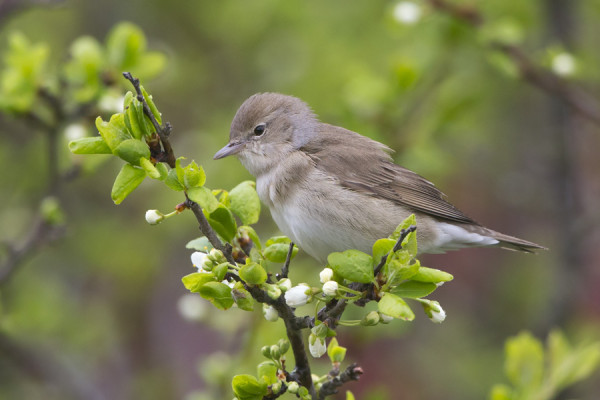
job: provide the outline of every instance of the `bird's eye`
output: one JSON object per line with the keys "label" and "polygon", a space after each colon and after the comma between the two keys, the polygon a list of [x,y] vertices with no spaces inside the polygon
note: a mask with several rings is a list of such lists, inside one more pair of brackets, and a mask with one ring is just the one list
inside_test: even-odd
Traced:
{"label": "bird's eye", "polygon": [[255,136],[260,136],[265,133],[266,127],[266,126],[263,122],[255,127],[253,132]]}

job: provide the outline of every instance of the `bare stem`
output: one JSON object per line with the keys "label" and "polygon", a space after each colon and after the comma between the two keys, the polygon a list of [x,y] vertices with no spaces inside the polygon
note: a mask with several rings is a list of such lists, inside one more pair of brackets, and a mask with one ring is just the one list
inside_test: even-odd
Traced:
{"label": "bare stem", "polygon": [[338,392],[338,388],[344,384],[350,381],[357,381],[363,373],[363,369],[355,363],[349,365],[343,373],[338,376],[333,377],[331,380],[323,384],[319,393],[318,400],[324,400],[328,396],[334,394]]}

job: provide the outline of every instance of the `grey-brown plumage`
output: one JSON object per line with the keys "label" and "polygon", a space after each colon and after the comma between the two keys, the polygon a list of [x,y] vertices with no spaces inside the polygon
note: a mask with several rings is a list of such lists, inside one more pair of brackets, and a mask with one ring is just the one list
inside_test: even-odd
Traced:
{"label": "grey-brown plumage", "polygon": [[320,122],[309,107],[297,98],[274,93],[263,93],[252,96],[241,106],[232,122],[229,144],[215,155],[215,159],[235,154],[249,171],[257,178],[257,189],[262,201],[269,206],[273,217],[281,230],[312,256],[323,262],[330,252],[356,248],[369,253],[375,240],[389,235],[398,224],[412,212],[417,216],[419,251],[424,252],[438,252],[472,246],[496,246],[528,252],[544,248],[537,244],[500,233],[484,227],[464,214],[446,200],[444,195],[430,182],[413,172],[393,163],[386,146],[349,130]]}

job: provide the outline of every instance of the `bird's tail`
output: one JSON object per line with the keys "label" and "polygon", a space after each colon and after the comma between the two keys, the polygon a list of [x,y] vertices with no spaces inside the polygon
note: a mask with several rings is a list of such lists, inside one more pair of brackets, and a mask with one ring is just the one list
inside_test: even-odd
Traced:
{"label": "bird's tail", "polygon": [[534,253],[538,250],[548,250],[547,248],[538,244],[515,237],[511,236],[495,231],[489,229],[485,229],[489,231],[489,236],[499,241],[495,246],[510,250],[520,251],[530,253]]}

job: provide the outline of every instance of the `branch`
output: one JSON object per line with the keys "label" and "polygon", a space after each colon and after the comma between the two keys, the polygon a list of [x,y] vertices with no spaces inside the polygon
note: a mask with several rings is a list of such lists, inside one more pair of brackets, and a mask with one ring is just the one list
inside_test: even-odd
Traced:
{"label": "branch", "polygon": [[362,368],[355,363],[354,363],[349,366],[346,369],[341,375],[335,377],[329,381],[323,384],[319,392],[318,400],[324,400],[328,396],[336,393],[339,391],[337,389],[345,383],[352,381],[357,381],[364,372]]}
{"label": "branch", "polygon": [[137,99],[142,104],[144,112],[154,126],[155,130],[159,137],[163,148],[164,161],[172,168],[175,168],[176,159],[171,145],[169,139],[172,128],[171,124],[167,122],[163,125],[159,124],[146,101],[142,93],[139,79],[133,77],[131,73],[124,71],[123,76],[130,81],[134,87],[137,95]]}
{"label": "branch", "polygon": [[286,259],[283,266],[282,265],[281,273],[277,275],[278,280],[279,279],[283,279],[288,277],[289,269],[289,267],[295,244],[291,241],[290,243]]}
{"label": "branch", "polygon": [[[511,44],[492,42],[488,45],[494,50],[502,52],[514,62],[523,80],[551,95],[558,97],[575,111],[595,124],[600,125],[600,102],[583,90],[550,71],[538,66],[521,48]],[[486,22],[483,16],[476,8],[451,3],[446,0],[427,0],[432,7],[454,18],[462,21],[470,25],[474,28],[480,28]]]}

